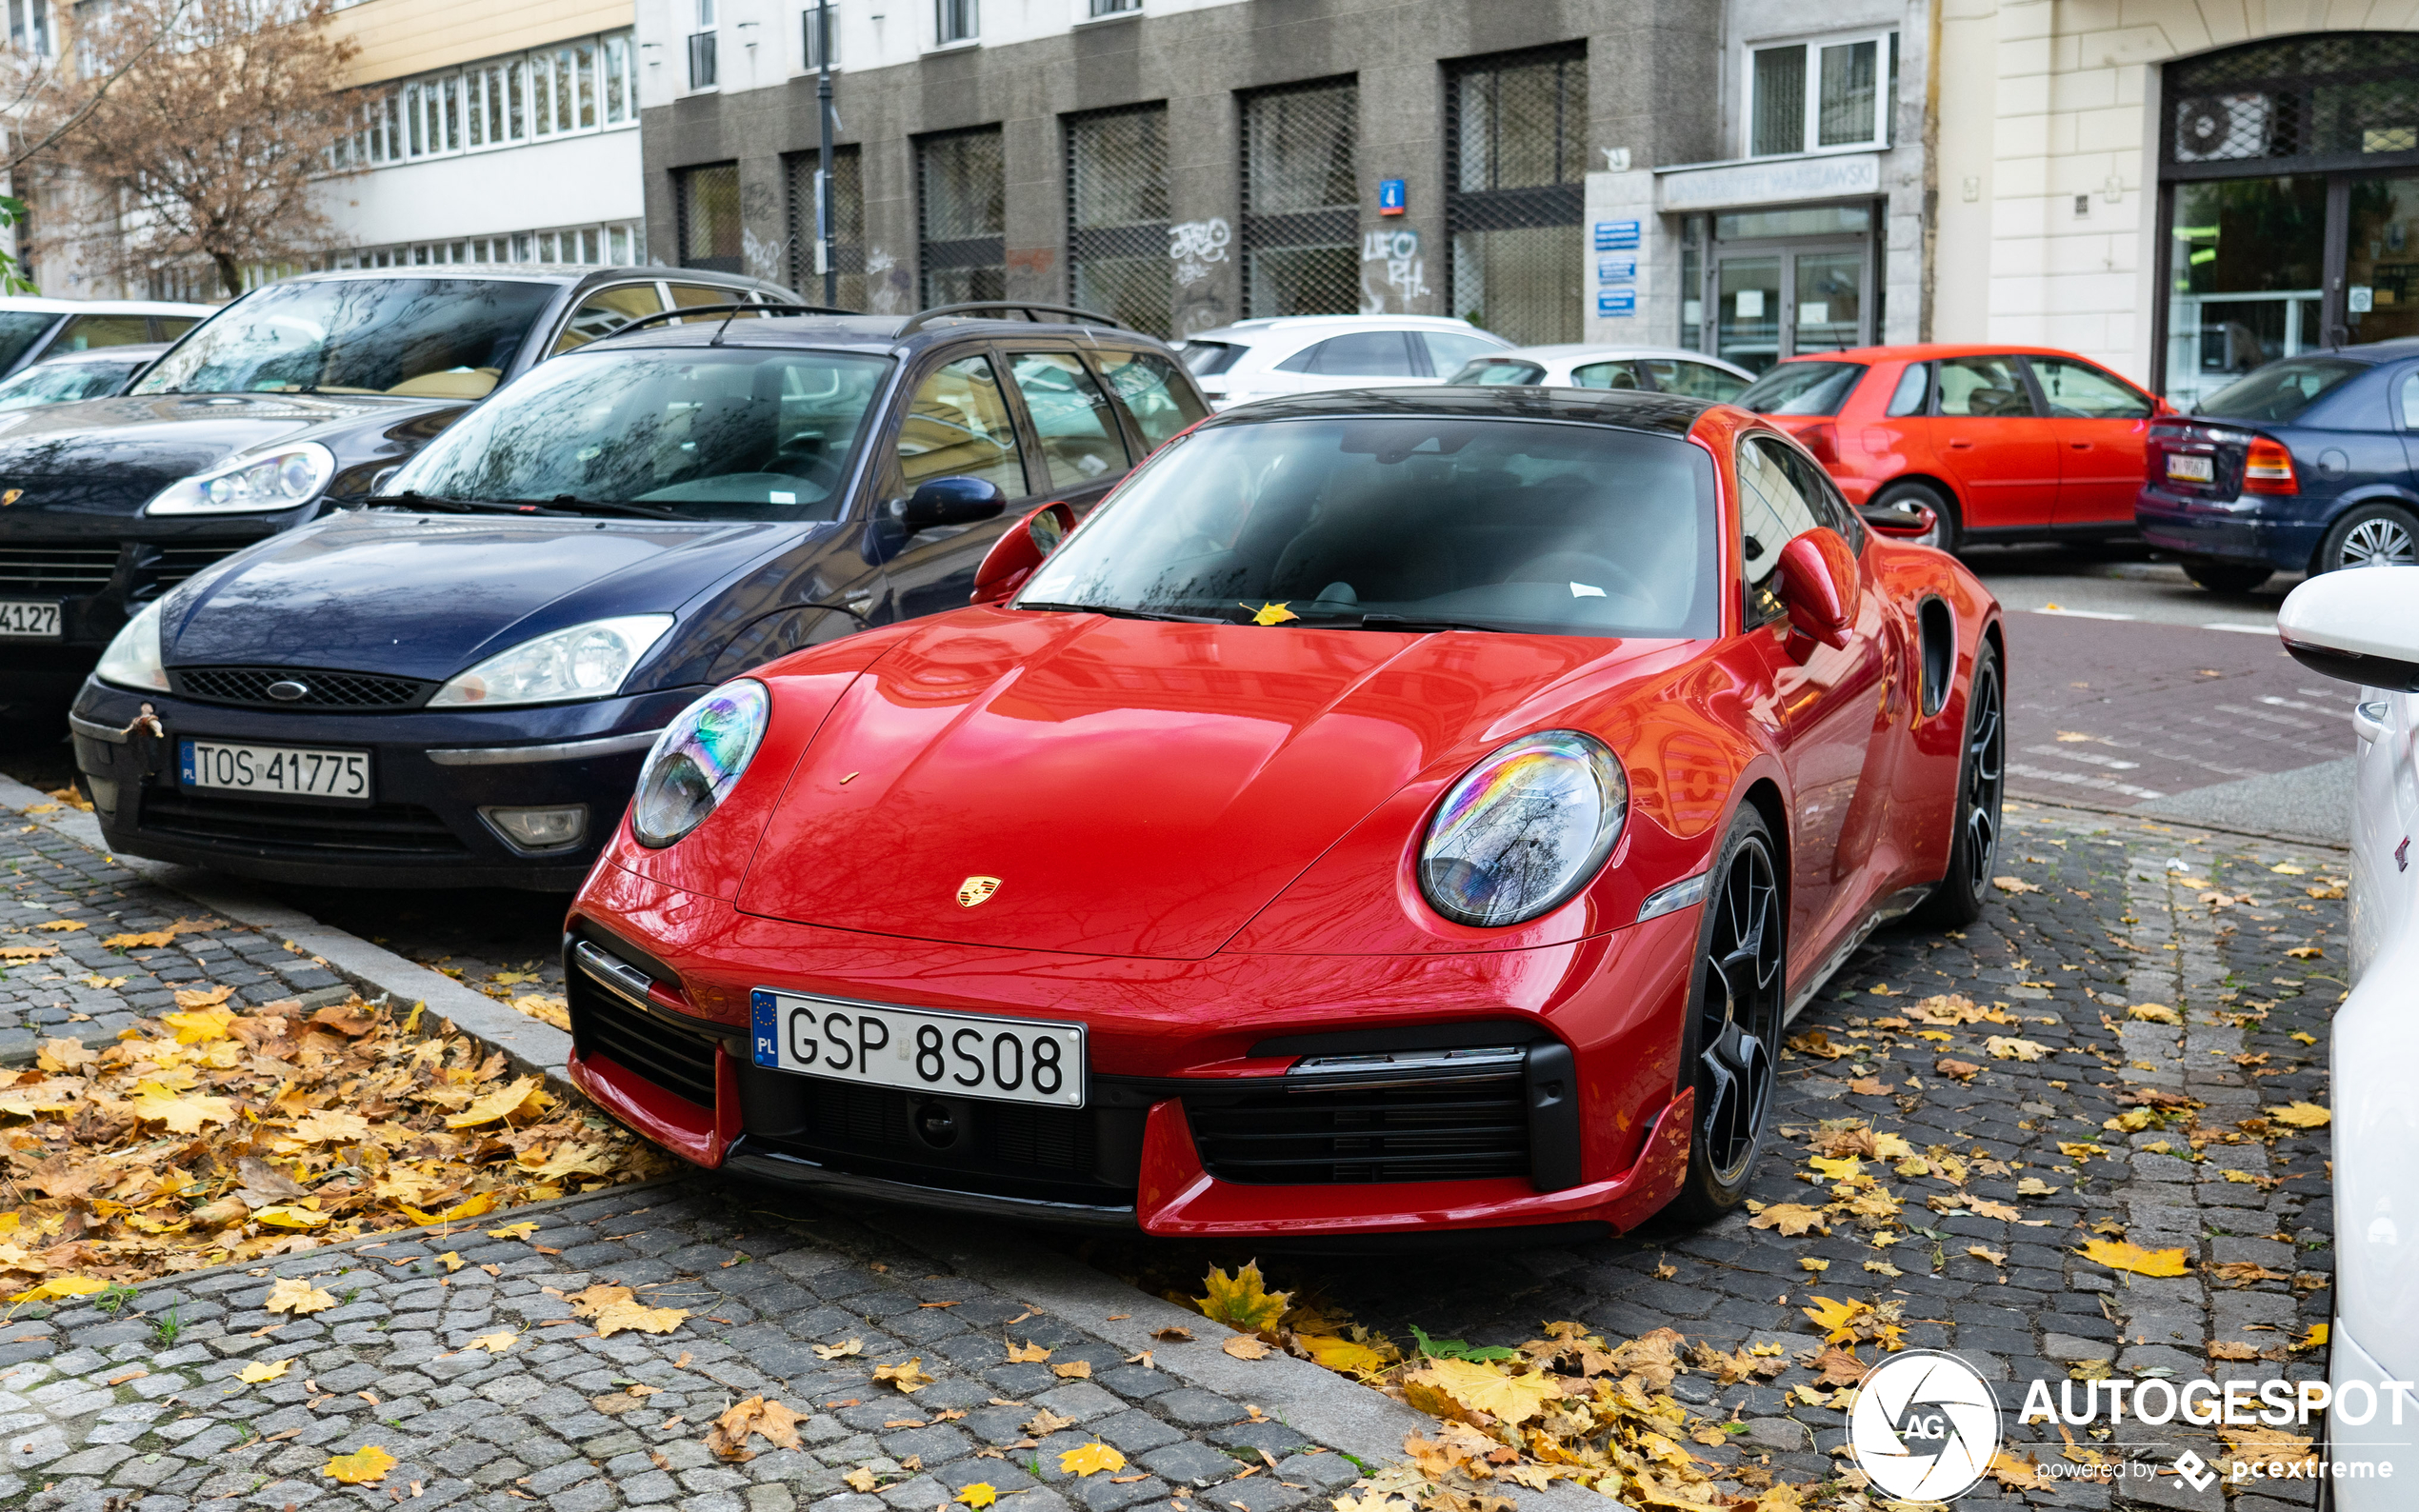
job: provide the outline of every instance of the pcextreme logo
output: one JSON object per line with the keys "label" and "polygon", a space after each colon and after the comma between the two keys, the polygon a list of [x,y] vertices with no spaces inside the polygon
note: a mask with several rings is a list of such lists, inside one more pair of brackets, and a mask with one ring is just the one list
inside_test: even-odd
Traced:
{"label": "pcextreme logo", "polygon": [[2001,1421],[1994,1394],[1982,1377],[1954,1354],[1909,1349],[1880,1362],[1863,1378],[1848,1427],[1849,1443],[1857,1465],[1885,1495],[1897,1500],[1945,1502],[1966,1493],[1984,1478],[2001,1443]]}

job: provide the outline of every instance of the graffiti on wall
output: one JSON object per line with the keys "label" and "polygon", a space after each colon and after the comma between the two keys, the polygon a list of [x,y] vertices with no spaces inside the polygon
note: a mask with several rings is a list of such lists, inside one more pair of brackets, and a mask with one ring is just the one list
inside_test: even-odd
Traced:
{"label": "graffiti on wall", "polygon": [[1419,231],[1409,228],[1397,228],[1367,231],[1361,253],[1361,314],[1409,313],[1414,301],[1429,295]]}
{"label": "graffiti on wall", "polygon": [[1230,225],[1223,216],[1176,224],[1169,227],[1170,249],[1174,283],[1181,286],[1206,282],[1211,277],[1211,265],[1227,262],[1231,236]]}

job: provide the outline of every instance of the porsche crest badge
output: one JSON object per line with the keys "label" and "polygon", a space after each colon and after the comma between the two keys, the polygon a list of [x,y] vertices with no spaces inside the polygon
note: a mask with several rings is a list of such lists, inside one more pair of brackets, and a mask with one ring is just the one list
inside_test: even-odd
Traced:
{"label": "porsche crest badge", "polygon": [[994,876],[972,875],[963,881],[956,892],[956,902],[963,907],[973,907],[989,900],[997,891],[1002,880]]}
{"label": "porsche crest badge", "polygon": [[0,493],[0,507],[10,506],[17,502],[23,495],[24,489],[11,487]]}

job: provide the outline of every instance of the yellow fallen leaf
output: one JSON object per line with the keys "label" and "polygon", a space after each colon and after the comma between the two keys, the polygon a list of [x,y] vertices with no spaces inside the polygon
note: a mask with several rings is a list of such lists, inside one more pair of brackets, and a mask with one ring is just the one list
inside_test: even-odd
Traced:
{"label": "yellow fallen leaf", "polygon": [[1994,1251],[1980,1243],[1967,1246],[1966,1252],[1970,1256],[1983,1260],[1994,1266],[2004,1266],[2007,1258],[2005,1252]]}
{"label": "yellow fallen leaf", "polygon": [[2330,1325],[2324,1322],[2311,1323],[2303,1336],[2289,1346],[2296,1352],[2305,1351],[2326,1345],[2329,1341]]}
{"label": "yellow fallen leaf", "polygon": [[0,947],[0,963],[14,964],[24,964],[49,959],[60,953],[58,947],[46,945],[10,945]]}
{"label": "yellow fallen leaf", "polygon": [[842,1477],[843,1482],[861,1493],[870,1493],[875,1490],[879,1482],[878,1478],[870,1470],[861,1466]]}
{"label": "yellow fallen leaf", "polygon": [[2289,948],[2286,953],[2289,957],[2299,960],[2320,959],[2325,955],[2322,949],[2314,946]]}
{"label": "yellow fallen leaf", "polygon": [[1077,1360],[1051,1365],[1052,1374],[1063,1379],[1089,1379],[1092,1368],[1088,1361]]}
{"label": "yellow fallen leaf", "polygon": [[435,1257],[449,1273],[458,1271],[465,1263],[457,1252],[450,1251],[442,1253]]}
{"label": "yellow fallen leaf", "polygon": [[910,1394],[932,1383],[933,1378],[920,1369],[920,1357],[915,1357],[901,1364],[875,1366],[871,1374],[873,1381],[888,1381],[903,1393]]}
{"label": "yellow fallen leaf", "polygon": [[1900,1277],[1903,1273],[1900,1269],[1888,1262],[1880,1261],[1867,1261],[1862,1263],[1865,1270],[1892,1278]]}
{"label": "yellow fallen leaf", "polygon": [[350,1455],[333,1458],[322,1468],[322,1474],[340,1482],[350,1484],[376,1483],[400,1462],[381,1447],[370,1444]]}
{"label": "yellow fallen leaf", "polygon": [[756,1394],[728,1408],[717,1418],[706,1440],[707,1446],[722,1460],[744,1460],[751,1457],[746,1443],[751,1435],[762,1437],[778,1448],[795,1449],[801,1447],[796,1425],[803,1416],[778,1401]]}
{"label": "yellow fallen leaf", "polygon": [[1259,626],[1271,626],[1299,618],[1289,609],[1287,602],[1265,603],[1257,607],[1243,602],[1240,607],[1254,610],[1250,623]]}
{"label": "yellow fallen leaf", "polygon": [[1836,1159],[1810,1157],[1809,1163],[1810,1167],[1831,1181],[1849,1180],[1862,1174],[1862,1161],[1854,1155]]}
{"label": "yellow fallen leaf", "polygon": [[1329,1336],[1296,1333],[1293,1341],[1308,1352],[1314,1363],[1329,1370],[1341,1373],[1368,1372],[1382,1369],[1391,1362],[1386,1354],[1372,1347],[1340,1336]]}
{"label": "yellow fallen leaf", "polygon": [[978,1482],[966,1485],[951,1499],[952,1502],[977,1509],[989,1507],[997,1501],[998,1493],[990,1483]]}
{"label": "yellow fallen leaf", "polygon": [[1124,1456],[1116,1449],[1099,1442],[1094,1442],[1063,1451],[1060,1457],[1061,1472],[1083,1477],[1106,1471],[1113,1472],[1124,1468],[1127,1462]]}
{"label": "yellow fallen leaf", "polygon": [[230,1099],[196,1093],[179,1095],[166,1090],[153,1082],[144,1083],[130,1104],[135,1116],[142,1121],[161,1123],[175,1133],[195,1134],[208,1123],[231,1123],[237,1114]]}
{"label": "yellow fallen leaf", "polygon": [[2315,1037],[2305,1032],[2296,1031],[2288,1036],[2292,1040],[2305,1045],[2314,1045],[2317,1042]]}
{"label": "yellow fallen leaf", "polygon": [[864,1345],[861,1338],[850,1338],[837,1344],[828,1346],[818,1345],[810,1346],[811,1350],[818,1358],[827,1361],[862,1354]]}
{"label": "yellow fallen leaf", "polygon": [[2289,876],[2299,876],[2307,874],[2306,868],[2288,863],[2280,863],[2268,867],[2272,873]]}
{"label": "yellow fallen leaf", "polygon": [[89,927],[86,921],[64,919],[55,919],[42,923],[32,926],[38,931],[59,933],[80,931]]}
{"label": "yellow fallen leaf", "polygon": [[[182,1010],[202,1010],[215,1008],[226,1003],[235,991],[230,985],[203,989],[179,989],[174,994],[175,1005]],[[225,1023],[231,1020],[233,1015],[230,1013],[222,1016],[199,1015],[205,1023],[215,1021],[218,1034],[223,1034]],[[180,1031],[179,1043],[197,1043],[184,1038]],[[198,1016],[190,1012],[180,1017],[192,1018]]]}
{"label": "yellow fallen leaf", "polygon": [[486,1231],[489,1237],[504,1240],[530,1240],[539,1226],[535,1221],[522,1221]]}
{"label": "yellow fallen leaf", "polygon": [[1222,1351],[1232,1357],[1249,1361],[1254,1361],[1264,1358],[1270,1353],[1269,1346],[1254,1335],[1247,1334],[1236,1334],[1229,1337],[1221,1345]]}
{"label": "yellow fallen leaf", "polygon": [[238,1379],[247,1383],[259,1383],[277,1380],[283,1377],[293,1361],[288,1359],[271,1363],[252,1362],[246,1363],[238,1373]]}
{"label": "yellow fallen leaf", "polygon": [[474,1337],[463,1347],[484,1349],[492,1355],[501,1355],[520,1337],[513,1330],[502,1330]]}
{"label": "yellow fallen leaf", "polygon": [[8,1299],[12,1303],[47,1302],[94,1294],[108,1289],[106,1283],[87,1277],[65,1276],[47,1279],[25,1291],[12,1295]]}
{"label": "yellow fallen leaf", "polygon": [[1808,1271],[1819,1274],[1828,1270],[1830,1263],[1827,1260],[1802,1257],[1799,1263],[1802,1268]]}
{"label": "yellow fallen leaf", "polygon": [[342,1144],[357,1144],[369,1135],[371,1125],[368,1119],[358,1114],[340,1109],[316,1110],[295,1121],[293,1130],[296,1137],[314,1143]]}
{"label": "yellow fallen leaf", "polygon": [[559,996],[545,994],[526,994],[511,999],[510,1005],[516,1012],[568,1031],[570,1027],[567,1000]]}
{"label": "yellow fallen leaf", "polygon": [[274,1226],[295,1229],[309,1229],[320,1227],[331,1221],[331,1214],[294,1204],[275,1204],[259,1208],[251,1214],[254,1221]]}
{"label": "yellow fallen leaf", "polygon": [[2267,1110],[2269,1117],[2280,1123],[2301,1128],[2313,1128],[2328,1125],[2331,1120],[2330,1109],[2307,1102],[2296,1102],[2280,1107],[2271,1107]]}
{"label": "yellow fallen leaf", "polygon": [[687,1309],[649,1306],[631,1299],[610,1303],[596,1310],[592,1320],[599,1338],[609,1338],[617,1332],[626,1330],[656,1335],[671,1333],[690,1314]]}
{"label": "yellow fallen leaf", "polygon": [[1545,1374],[1509,1375],[1479,1362],[1432,1359],[1411,1378],[1435,1387],[1463,1407],[1489,1415],[1510,1427],[1542,1414],[1546,1403],[1563,1395],[1553,1378]]}
{"label": "yellow fallen leaf", "polygon": [[1809,1204],[1774,1204],[1763,1207],[1750,1219],[1749,1227],[1761,1229],[1776,1229],[1786,1237],[1797,1237],[1811,1229],[1828,1234],[1821,1210]]}
{"label": "yellow fallen leaf", "polygon": [[2005,1222],[2018,1221],[2022,1216],[2021,1210],[2012,1205],[1987,1199],[1967,1195],[1966,1204],[1969,1210],[1979,1216]]}
{"label": "yellow fallen leaf", "polygon": [[1872,1309],[1869,1304],[1855,1300],[1842,1301],[1817,1296],[1812,1299],[1815,1305],[1799,1309],[1803,1315],[1825,1331],[1828,1343],[1852,1343],[1855,1335],[1849,1324]]}
{"label": "yellow fallen leaf", "polygon": [[2037,892],[2042,890],[2038,885],[2012,876],[1992,878],[1992,885],[2002,891],[2013,895]]}
{"label": "yellow fallen leaf", "polygon": [[279,1278],[273,1283],[265,1304],[266,1311],[299,1317],[334,1307],[337,1303],[335,1297],[306,1280],[295,1278]]}
{"label": "yellow fallen leaf", "polygon": [[2154,1251],[2146,1249],[2129,1242],[2094,1239],[2086,1243],[2079,1252],[2088,1258],[2110,1268],[2153,1277],[2179,1277],[2187,1274],[2186,1252],[2180,1247]]}
{"label": "yellow fallen leaf", "polygon": [[397,1207],[417,1225],[427,1226],[449,1223],[481,1215],[493,1209],[498,1203],[498,1193],[490,1191],[476,1194],[440,1212],[427,1212],[407,1203],[398,1202]]}
{"label": "yellow fallen leaf", "polygon": [[2157,1023],[2173,1025],[2181,1025],[2182,1019],[2175,1009],[2166,1005],[2155,1003],[2136,1003],[2128,1009],[2128,1017],[2132,1020]]}
{"label": "yellow fallen leaf", "polygon": [[1193,1300],[1205,1316],[1238,1329],[1254,1332],[1274,1326],[1287,1311],[1292,1298],[1289,1292],[1269,1293],[1256,1261],[1244,1264],[1230,1277],[1216,1267],[1210,1269],[1205,1281],[1207,1295]]}
{"label": "yellow fallen leaf", "polygon": [[1994,1036],[1987,1039],[1986,1049],[1993,1058],[2014,1060],[2028,1063],[2039,1061],[2049,1049],[2048,1045],[2018,1038]]}
{"label": "yellow fallen leaf", "polygon": [[544,1096],[540,1090],[541,1077],[530,1075],[518,1078],[510,1084],[474,1100],[463,1112],[448,1116],[445,1122],[450,1128],[464,1128],[503,1119],[519,1110],[535,1096]]}
{"label": "yellow fallen leaf", "polygon": [[1006,1358],[1008,1363],[1045,1363],[1050,1358],[1051,1350],[1029,1340],[1023,1346],[1011,1345],[1008,1347]]}

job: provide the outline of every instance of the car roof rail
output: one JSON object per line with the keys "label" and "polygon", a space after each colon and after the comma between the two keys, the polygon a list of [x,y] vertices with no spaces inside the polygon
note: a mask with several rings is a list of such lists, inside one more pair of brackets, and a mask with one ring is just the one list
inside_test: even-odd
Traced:
{"label": "car roof rail", "polygon": [[1078,308],[1014,300],[954,303],[931,308],[912,315],[894,334],[894,339],[911,334],[943,318],[969,317],[982,311],[1019,311],[1030,322],[1040,324],[1044,314],[1072,317],[1069,323],[1098,326],[1117,329],[1130,328],[1113,317]]}
{"label": "car roof rail", "polygon": [[607,333],[608,337],[618,336],[659,322],[697,315],[726,312],[725,327],[735,313],[748,310],[788,314],[815,314],[853,316],[863,312],[820,306],[783,302],[734,302],[682,307],[652,313],[636,318]]}

